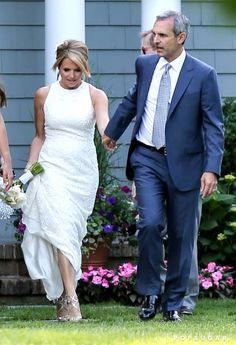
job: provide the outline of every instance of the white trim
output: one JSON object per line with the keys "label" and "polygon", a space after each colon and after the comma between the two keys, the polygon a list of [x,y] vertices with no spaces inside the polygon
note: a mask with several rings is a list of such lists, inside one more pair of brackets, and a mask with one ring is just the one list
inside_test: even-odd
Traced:
{"label": "white trim", "polygon": [[155,21],[156,16],[167,10],[170,10],[181,11],[181,0],[142,0],[141,7],[141,31],[145,31],[150,29],[152,28]]}
{"label": "white trim", "polygon": [[80,40],[85,41],[85,0],[71,0],[67,1],[63,0],[45,0],[45,84],[48,85],[56,80],[56,73],[52,70],[52,66],[55,61],[55,52],[57,45],[67,39],[76,39]]}

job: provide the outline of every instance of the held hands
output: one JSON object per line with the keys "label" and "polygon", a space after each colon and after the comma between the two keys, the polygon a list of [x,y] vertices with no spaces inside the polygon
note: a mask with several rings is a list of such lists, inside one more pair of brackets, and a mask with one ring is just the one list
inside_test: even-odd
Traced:
{"label": "held hands", "polygon": [[106,150],[110,151],[114,151],[117,147],[116,141],[110,138],[104,134],[103,134],[102,138],[102,142]]}
{"label": "held hands", "polygon": [[202,196],[202,198],[205,198],[209,196],[214,192],[216,191],[217,183],[217,178],[216,174],[215,174],[211,172],[204,172],[201,178],[201,187],[200,192]]}

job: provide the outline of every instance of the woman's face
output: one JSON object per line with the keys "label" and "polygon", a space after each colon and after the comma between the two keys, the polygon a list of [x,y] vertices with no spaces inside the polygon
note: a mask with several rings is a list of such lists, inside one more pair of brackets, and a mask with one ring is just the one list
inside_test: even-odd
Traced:
{"label": "woman's face", "polygon": [[62,62],[61,67],[60,65],[59,71],[61,78],[60,83],[63,88],[68,89],[74,89],[78,87],[81,83],[82,76],[82,72],[77,65],[68,58],[65,58]]}

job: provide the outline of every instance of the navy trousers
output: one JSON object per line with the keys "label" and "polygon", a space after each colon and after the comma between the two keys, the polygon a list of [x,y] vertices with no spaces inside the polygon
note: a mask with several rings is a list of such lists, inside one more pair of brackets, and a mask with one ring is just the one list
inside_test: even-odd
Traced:
{"label": "navy trousers", "polygon": [[174,185],[169,172],[166,156],[142,146],[137,146],[131,156],[131,163],[134,170],[134,179],[136,187],[136,194],[139,212],[138,235],[139,254],[137,278],[137,292],[143,295],[161,295],[161,287],[160,270],[162,259],[163,240],[161,235],[167,220],[168,226],[168,255],[167,272],[162,307],[164,312],[171,310],[180,310],[187,287],[190,271],[196,223],[196,219],[198,211],[199,189],[187,191],[179,191]]}

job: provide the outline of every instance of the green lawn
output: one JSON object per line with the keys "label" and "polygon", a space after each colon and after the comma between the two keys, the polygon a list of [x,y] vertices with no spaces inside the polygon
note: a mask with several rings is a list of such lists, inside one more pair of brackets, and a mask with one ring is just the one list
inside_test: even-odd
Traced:
{"label": "green lawn", "polygon": [[162,314],[158,314],[154,320],[147,322],[140,322],[137,317],[137,312],[138,308],[122,306],[118,304],[112,303],[89,305],[82,305],[82,314],[86,319],[78,323],[58,323],[55,319],[55,308],[52,306],[20,306],[14,307],[0,306],[0,345],[26,345],[95,345],[99,344],[106,345],[147,345],[158,344],[162,345],[177,344],[186,344],[191,345],[196,344],[229,345],[236,344],[236,300],[217,300],[203,299],[198,302],[196,313],[192,316],[186,316],[181,323],[166,323],[162,321]]}

